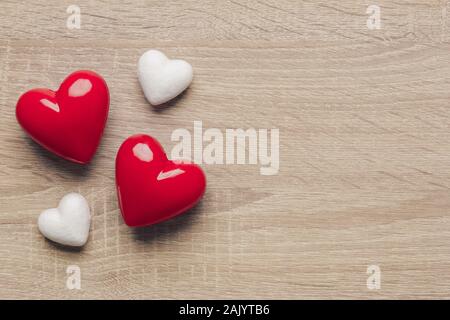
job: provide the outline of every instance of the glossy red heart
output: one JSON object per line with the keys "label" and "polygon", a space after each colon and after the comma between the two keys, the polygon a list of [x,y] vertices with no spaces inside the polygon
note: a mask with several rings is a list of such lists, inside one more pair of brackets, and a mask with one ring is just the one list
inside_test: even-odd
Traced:
{"label": "glossy red heart", "polygon": [[66,159],[77,163],[86,164],[91,160],[100,142],[107,119],[109,107],[109,91],[105,81],[101,76],[91,71],[76,71],[67,77],[56,92],[48,89],[33,89],[23,94],[19,99],[16,106],[16,117],[22,128],[38,143],[50,151]]}
{"label": "glossy red heart", "polygon": [[116,159],[116,183],[120,208],[125,222],[129,226],[142,226],[154,224],[171,218],[184,212],[195,205],[203,196],[206,186],[206,178],[201,168],[194,164],[169,161],[162,147],[157,140],[147,135],[140,134],[132,136],[125,140],[119,149]]}

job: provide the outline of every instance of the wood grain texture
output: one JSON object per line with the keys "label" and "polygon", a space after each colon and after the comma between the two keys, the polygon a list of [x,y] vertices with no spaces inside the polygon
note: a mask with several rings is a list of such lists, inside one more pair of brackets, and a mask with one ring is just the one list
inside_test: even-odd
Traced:
{"label": "wood grain texture", "polygon": [[[450,298],[450,33],[450,3],[443,1],[379,1],[383,28],[371,31],[366,27],[368,1],[343,0],[321,1],[266,0],[260,1],[86,1],[0,1],[0,179],[0,298],[134,298]],[[184,216],[149,228],[132,229],[124,225],[116,202],[113,159],[120,144],[129,135],[141,132],[156,136],[169,151],[174,144],[169,137],[176,128],[192,129],[194,120],[202,120],[204,128],[280,128],[280,173],[273,176],[261,176],[256,165],[203,165],[209,181],[206,196],[200,205]],[[34,87],[56,87],[69,72],[87,68],[103,74],[111,90],[111,109],[105,134],[93,163],[84,167],[66,162],[41,149],[22,132],[15,119],[15,103],[22,92]],[[158,48],[171,56],[187,59],[194,66],[195,78],[190,90],[163,110],[150,107],[143,97],[136,76],[137,58],[148,48]],[[41,210],[55,206],[66,192],[82,192],[92,205],[93,221],[89,242],[81,251],[65,249],[46,241],[38,232],[36,221]],[[366,267],[379,264],[382,274],[382,289],[371,291],[366,288]],[[82,273],[82,290],[66,289],[66,266],[79,265]],[[67,6],[80,5],[82,18],[81,30],[66,29]]]}

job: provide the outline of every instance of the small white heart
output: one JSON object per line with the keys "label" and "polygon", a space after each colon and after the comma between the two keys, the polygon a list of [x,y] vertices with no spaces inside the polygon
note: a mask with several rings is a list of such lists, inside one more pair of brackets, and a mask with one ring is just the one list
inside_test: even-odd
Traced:
{"label": "small white heart", "polygon": [[190,84],[193,78],[193,73],[192,66],[187,62],[183,60],[171,60],[163,53],[157,50],[149,50],[140,57],[138,65],[138,77],[146,98],[152,105],[159,105],[168,101],[174,98],[184,91]]}
{"label": "small white heart", "polygon": [[73,246],[83,246],[86,242],[88,238],[91,218],[89,205],[85,198],[81,195],[77,193],[69,193],[62,198],[57,208],[47,209],[40,214],[38,221],[38,227],[41,233],[47,238],[53,241],[64,245]]}

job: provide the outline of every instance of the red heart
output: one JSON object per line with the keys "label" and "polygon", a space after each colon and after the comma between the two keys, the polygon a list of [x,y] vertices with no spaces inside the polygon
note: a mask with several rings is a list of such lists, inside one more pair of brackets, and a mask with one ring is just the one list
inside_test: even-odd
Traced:
{"label": "red heart", "polygon": [[56,92],[48,89],[33,89],[23,94],[19,99],[16,106],[16,116],[19,123],[26,132],[38,143],[50,151],[66,159],[77,163],[86,164],[91,160],[100,142],[107,119],[109,107],[109,92],[105,81],[101,76],[91,71],[76,71],[67,77]]}
{"label": "red heart", "polygon": [[147,135],[138,134],[130,137],[124,141],[119,150],[116,159],[116,183],[120,208],[125,222],[129,226],[141,226],[154,224],[171,218],[182,213],[195,205],[203,196],[206,186],[206,178],[201,168],[194,164],[170,161],[158,141]]}

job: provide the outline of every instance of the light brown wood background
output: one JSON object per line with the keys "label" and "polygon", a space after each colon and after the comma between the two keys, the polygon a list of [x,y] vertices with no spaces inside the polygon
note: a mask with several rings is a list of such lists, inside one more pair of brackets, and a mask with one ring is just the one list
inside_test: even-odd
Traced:
{"label": "light brown wood background", "polygon": [[[409,298],[450,298],[450,2],[425,0],[403,1],[364,1],[338,0],[316,1],[278,0],[246,1],[174,1],[0,0],[0,298]],[[149,228],[132,229],[123,224],[117,204],[114,176],[114,157],[121,142],[132,133],[146,133],[157,137],[169,152],[174,144],[169,137],[176,128],[192,129],[194,119],[203,121],[204,128],[280,128],[280,173],[275,176],[260,176],[258,165],[203,165],[210,183],[201,205],[182,217]],[[83,67],[103,74],[111,90],[111,107],[105,135],[93,162],[87,168],[61,160],[36,145],[21,131],[15,119],[15,104],[20,94],[34,87],[56,88],[67,74]],[[148,48],[158,48],[169,55],[191,61],[196,76],[188,92],[161,111],[151,107],[144,98],[136,77],[137,59]],[[61,248],[42,238],[35,223],[41,210],[56,206],[61,196],[70,191],[80,191],[91,203],[93,218],[89,242],[81,251]],[[82,274],[81,290],[66,289],[66,267],[78,264]],[[382,29],[368,30],[366,8],[373,3],[381,6]],[[81,6],[81,30],[68,30],[66,8],[72,4]],[[379,265],[381,272],[381,290],[367,290],[367,266]]]}

